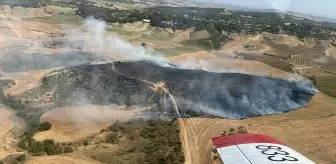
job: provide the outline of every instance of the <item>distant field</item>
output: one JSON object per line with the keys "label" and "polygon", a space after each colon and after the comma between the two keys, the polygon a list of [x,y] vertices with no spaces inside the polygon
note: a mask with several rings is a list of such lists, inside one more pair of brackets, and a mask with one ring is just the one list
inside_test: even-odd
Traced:
{"label": "distant field", "polygon": [[74,15],[69,13],[68,15],[67,13],[62,15],[57,15],[50,17],[45,17],[27,18],[22,20],[26,21],[30,21],[41,22],[51,24],[58,24],[75,25],[82,25],[83,21],[84,20],[80,17],[76,15]]}
{"label": "distant field", "polygon": [[188,46],[183,46],[171,48],[159,48],[154,50],[162,54],[166,57],[169,57],[179,55],[184,53],[195,52],[203,50],[202,48],[195,46],[190,45]]}
{"label": "distant field", "polygon": [[336,97],[336,75],[331,75],[329,76],[318,76],[314,79],[316,79],[316,84],[317,88],[323,92],[325,92],[325,93],[330,95],[331,96]]}

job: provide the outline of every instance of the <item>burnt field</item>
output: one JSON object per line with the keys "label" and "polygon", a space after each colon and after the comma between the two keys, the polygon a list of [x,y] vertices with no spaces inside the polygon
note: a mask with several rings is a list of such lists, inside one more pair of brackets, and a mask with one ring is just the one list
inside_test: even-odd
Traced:
{"label": "burnt field", "polygon": [[301,82],[292,82],[281,79],[264,77],[235,73],[217,73],[200,70],[196,70],[180,69],[174,66],[164,67],[154,63],[146,61],[139,61],[137,62],[116,62],[107,64],[93,65],[84,65],[71,67],[60,70],[58,74],[50,75],[43,78],[43,83],[42,88],[54,89],[54,96],[56,104],[69,105],[82,103],[105,104],[114,104],[130,106],[134,105],[145,106],[152,106],[152,113],[156,115],[165,115],[171,117],[193,117],[197,116],[210,117],[218,117],[240,119],[269,114],[284,113],[305,106],[315,93],[315,89],[313,85]]}

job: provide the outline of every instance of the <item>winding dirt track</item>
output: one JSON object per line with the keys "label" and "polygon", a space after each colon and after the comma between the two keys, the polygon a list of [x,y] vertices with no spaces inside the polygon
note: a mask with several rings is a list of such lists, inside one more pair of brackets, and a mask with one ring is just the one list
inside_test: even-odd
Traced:
{"label": "winding dirt track", "polygon": [[336,151],[334,148],[336,145],[336,140],[335,136],[336,132],[336,99],[320,93],[318,93],[312,100],[307,107],[294,111],[285,114],[265,116],[241,120],[216,119],[202,118],[179,119],[181,130],[180,136],[182,141],[184,151],[186,160],[185,164],[202,164],[213,163],[210,154],[212,147],[211,138],[220,135],[225,130],[232,127],[235,128],[242,125],[248,127],[248,131],[251,133],[259,133],[268,135],[278,139],[292,147],[317,163],[322,164],[332,164],[336,159]]}

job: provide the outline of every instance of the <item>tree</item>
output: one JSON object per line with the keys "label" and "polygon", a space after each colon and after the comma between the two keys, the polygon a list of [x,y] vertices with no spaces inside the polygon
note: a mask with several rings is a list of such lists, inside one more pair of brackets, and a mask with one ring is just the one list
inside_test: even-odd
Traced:
{"label": "tree", "polygon": [[233,133],[231,132],[234,132],[234,128],[230,128],[229,131],[229,132]]}
{"label": "tree", "polygon": [[22,140],[18,142],[18,146],[20,149],[27,150],[28,148],[26,140]]}
{"label": "tree", "polygon": [[38,131],[47,131],[51,129],[52,125],[52,124],[48,122],[43,122],[45,123],[41,123],[38,128]]}
{"label": "tree", "polygon": [[85,146],[89,145],[89,143],[87,139],[86,140],[85,139],[83,143]]}
{"label": "tree", "polygon": [[64,153],[72,153],[73,151],[72,147],[67,146],[67,147],[64,148]]}
{"label": "tree", "polygon": [[33,140],[29,142],[28,143],[29,146],[28,151],[34,155],[42,155],[43,151],[44,153],[44,148],[42,143],[34,140]]}
{"label": "tree", "polygon": [[20,156],[16,158],[17,161],[22,162],[26,160],[26,155],[25,154],[21,154]]}
{"label": "tree", "polygon": [[109,134],[106,139],[106,142],[114,144],[117,144],[119,141],[119,134],[115,132],[113,132]]}

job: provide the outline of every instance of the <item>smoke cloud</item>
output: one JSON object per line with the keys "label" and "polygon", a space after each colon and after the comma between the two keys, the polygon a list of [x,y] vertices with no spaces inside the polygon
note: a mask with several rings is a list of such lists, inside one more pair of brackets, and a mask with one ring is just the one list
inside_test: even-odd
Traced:
{"label": "smoke cloud", "polygon": [[100,56],[109,61],[126,61],[124,60],[130,61],[149,60],[168,66],[168,62],[161,54],[157,53],[150,49],[140,46],[134,46],[129,42],[119,37],[115,36],[108,35],[107,26],[105,22],[100,20],[97,20],[91,17],[86,19],[84,25],[84,30],[72,29],[67,31],[67,37],[70,42],[77,39],[81,39],[85,42],[81,47],[83,51],[95,53],[95,54]]}

